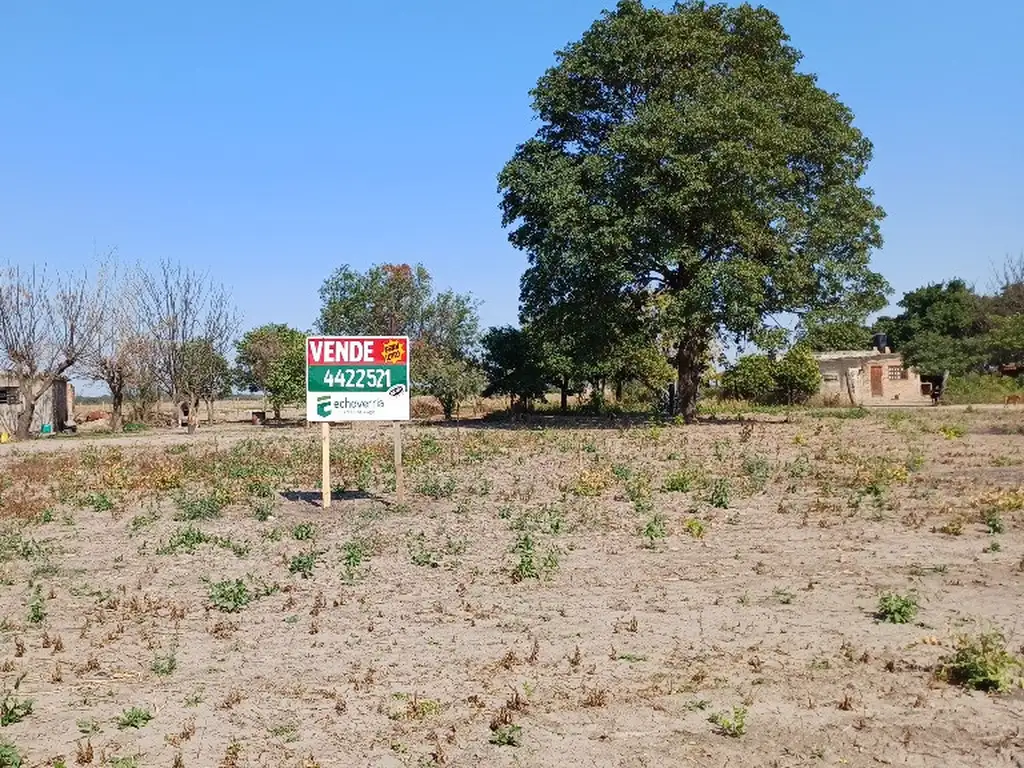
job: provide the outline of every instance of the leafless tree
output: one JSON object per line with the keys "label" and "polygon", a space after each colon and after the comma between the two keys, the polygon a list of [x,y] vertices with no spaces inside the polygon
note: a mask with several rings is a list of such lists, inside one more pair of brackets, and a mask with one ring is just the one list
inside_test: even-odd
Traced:
{"label": "leafless tree", "polygon": [[134,299],[135,293],[133,275],[123,267],[111,256],[102,267],[105,308],[93,348],[87,351],[83,359],[83,375],[89,379],[106,384],[112,398],[111,430],[118,433],[123,427],[123,408],[126,396],[136,384],[145,363],[148,343],[139,321]]}
{"label": "leafless tree", "polygon": [[[213,361],[228,350],[238,326],[237,312],[225,287],[212,281],[208,275],[169,261],[162,261],[153,272],[140,271],[138,297],[138,316],[154,346],[156,379],[160,387],[174,402],[178,419],[186,415],[189,433],[195,432],[198,422],[198,404],[212,375],[204,361]],[[196,355],[197,348],[207,349],[216,354]]]}
{"label": "leafless tree", "polygon": [[87,274],[56,276],[44,266],[25,269],[17,266],[9,266],[0,270],[0,364],[11,371],[17,382],[22,406],[16,421],[16,436],[27,440],[38,400],[93,348],[104,317],[105,302],[102,281],[91,281]]}

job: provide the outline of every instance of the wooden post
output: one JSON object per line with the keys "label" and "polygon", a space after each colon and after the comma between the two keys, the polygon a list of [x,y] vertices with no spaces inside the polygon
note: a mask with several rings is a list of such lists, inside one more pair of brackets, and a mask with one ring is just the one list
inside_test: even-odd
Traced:
{"label": "wooden post", "polygon": [[330,423],[325,421],[321,423],[322,439],[322,505],[325,510],[331,506],[331,485],[330,460],[331,456],[330,431]]}
{"label": "wooden post", "polygon": [[394,454],[394,464],[397,502],[400,504],[405,504],[404,479],[402,460],[401,429],[401,423],[396,420],[393,424]]}

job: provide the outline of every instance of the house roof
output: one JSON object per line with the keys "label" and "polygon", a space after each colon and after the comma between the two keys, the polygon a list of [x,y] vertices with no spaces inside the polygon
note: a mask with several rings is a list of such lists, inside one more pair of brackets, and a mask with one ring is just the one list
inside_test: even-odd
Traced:
{"label": "house roof", "polygon": [[841,351],[833,351],[821,353],[815,353],[814,358],[818,361],[826,361],[848,359],[902,359],[901,353],[893,352],[882,353],[875,350],[843,350]]}

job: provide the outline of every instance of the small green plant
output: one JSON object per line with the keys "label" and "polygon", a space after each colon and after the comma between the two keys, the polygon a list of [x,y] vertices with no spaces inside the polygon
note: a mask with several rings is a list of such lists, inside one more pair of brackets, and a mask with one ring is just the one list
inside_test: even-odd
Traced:
{"label": "small green plant", "polygon": [[520,582],[530,578],[539,578],[539,573],[535,561],[535,547],[533,537],[527,532],[523,532],[517,539],[512,548],[512,553],[518,556],[518,560],[513,566],[511,575],[513,582]]}
{"label": "small green plant", "polygon": [[235,579],[211,583],[209,587],[209,599],[212,606],[220,611],[232,613],[240,611],[254,600],[253,594],[241,579]]}
{"label": "small green plant", "polygon": [[522,729],[517,725],[508,724],[499,726],[494,729],[490,738],[490,743],[500,746],[509,746],[516,747],[520,746]]}
{"label": "small green plant", "polygon": [[692,472],[684,469],[670,474],[665,480],[663,484],[663,491],[670,492],[684,493],[690,491],[694,484],[694,477]]}
{"label": "small green plant", "polygon": [[289,572],[292,574],[298,574],[304,579],[311,578],[319,553],[311,550],[296,555],[292,557],[289,563]]}
{"label": "small green plant", "polygon": [[196,491],[180,493],[176,499],[176,502],[179,512],[175,519],[186,521],[208,520],[217,518],[230,501],[230,493],[219,487],[205,493]]}
{"label": "small green plant", "polygon": [[348,583],[354,582],[359,574],[360,567],[369,557],[369,551],[368,544],[364,541],[360,539],[353,539],[343,544],[341,548],[342,556],[343,578]]}
{"label": "small green plant", "polygon": [[559,568],[559,551],[553,547],[549,548],[543,557],[539,557],[533,536],[528,532],[523,531],[518,537],[511,550],[512,554],[517,558],[511,570],[511,578],[514,583],[518,583],[530,578],[539,579],[551,574]]}
{"label": "small green plant", "polygon": [[303,522],[296,525],[292,530],[292,537],[296,540],[301,541],[305,541],[314,539],[316,535],[316,527],[310,522]]}
{"label": "small green plant", "polygon": [[728,478],[716,478],[711,487],[708,501],[714,508],[726,509],[729,507],[730,499],[730,483]]}
{"label": "small green plant", "polygon": [[150,722],[154,716],[149,710],[138,707],[133,707],[123,711],[118,717],[116,721],[118,729],[125,729],[129,728],[140,729]]}
{"label": "small green plant", "polygon": [[633,475],[633,470],[629,465],[621,464],[613,464],[611,470],[614,477],[621,482],[628,482]]}
{"label": "small green plant", "polygon": [[940,426],[938,431],[946,440],[953,440],[961,438],[966,434],[966,430],[963,425],[956,424],[952,425],[944,425]]}
{"label": "small green plant", "polygon": [[706,526],[704,522],[696,518],[688,518],[684,524],[684,529],[695,539],[703,539],[706,531]]}
{"label": "small green plant", "polygon": [[17,694],[26,673],[22,673],[14,682],[10,689],[5,688],[3,697],[0,701],[0,726],[5,727],[19,722],[33,712],[33,700],[19,698]]}
{"label": "small green plant", "polygon": [[880,596],[875,615],[876,619],[883,622],[902,624],[910,623],[916,617],[918,610],[918,603],[916,598],[913,594],[903,595],[889,591]]}
{"label": "small green plant", "polygon": [[180,528],[172,534],[166,543],[157,547],[156,554],[175,554],[181,552],[194,553],[199,546],[210,542],[210,538],[198,528],[190,524]]}
{"label": "small green plant", "polygon": [[108,765],[112,768],[140,768],[139,756],[117,756],[109,759]]}
{"label": "small green plant", "polygon": [[437,568],[440,564],[438,554],[427,546],[425,533],[419,532],[408,544],[409,553],[411,562],[415,565],[421,567]]}
{"label": "small green plant", "polygon": [[150,667],[152,672],[159,676],[168,676],[172,674],[177,667],[177,660],[175,655],[172,653],[165,655],[157,655],[151,663]]}
{"label": "small green plant", "polygon": [[763,491],[767,485],[771,476],[771,466],[768,460],[761,456],[746,456],[743,462],[743,470],[748,477],[752,488],[758,492]]}
{"label": "small green plant", "polygon": [[959,518],[953,518],[938,528],[938,532],[942,533],[949,536],[960,536],[963,532],[963,520]]}
{"label": "small green plant", "polygon": [[734,707],[730,713],[714,713],[708,719],[712,724],[716,725],[719,733],[734,738],[738,738],[742,736],[746,733],[746,723],[747,709],[744,707]]}
{"label": "small green plant", "polygon": [[29,622],[35,624],[41,623],[46,618],[45,600],[38,585],[37,584],[32,598],[28,604],[28,615],[27,617]]}
{"label": "small green plant", "polygon": [[129,526],[132,532],[136,533],[150,526],[160,518],[154,510],[147,513],[134,516],[130,521]]}
{"label": "small green plant", "polygon": [[1015,672],[1018,676],[1024,666],[1024,660],[1008,651],[1003,633],[996,628],[976,635],[961,635],[956,639],[953,654],[940,659],[939,676],[953,684],[977,690],[997,692],[1006,692],[1013,686]]}
{"label": "small green plant", "polygon": [[646,541],[645,546],[652,549],[655,547],[657,541],[667,537],[667,525],[664,516],[659,512],[655,512],[647,521],[641,529],[641,535]]}
{"label": "small green plant", "polygon": [[234,542],[230,538],[214,536],[206,534],[192,524],[188,524],[175,531],[164,544],[157,547],[156,553],[162,555],[182,553],[193,553],[201,546],[205,544],[212,544],[231,551],[238,557],[245,557],[249,551],[249,544]]}
{"label": "small green plant", "polygon": [[[0,742],[0,768],[21,768],[23,765],[23,758],[15,745],[8,742]],[[58,768],[58,765],[66,768],[66,764],[61,760],[53,763],[53,768]]]}
{"label": "small green plant", "polygon": [[993,540],[984,548],[984,552],[992,553],[996,553],[1001,551],[1001,543],[997,540]]}
{"label": "small green plant", "polygon": [[424,475],[420,480],[415,489],[418,494],[437,500],[446,498],[450,498],[454,495],[456,487],[456,482],[453,476],[431,472]]}
{"label": "small green plant", "polygon": [[86,495],[83,500],[83,505],[90,508],[97,513],[109,511],[113,509],[115,505],[109,496],[104,492],[92,492]]}
{"label": "small green plant", "polygon": [[275,507],[275,500],[271,498],[256,497],[251,503],[254,518],[260,522],[265,522],[272,517]]}
{"label": "small green plant", "polygon": [[990,534],[1002,534],[1005,530],[1005,525],[1002,517],[998,509],[990,508],[984,512],[983,520]]}

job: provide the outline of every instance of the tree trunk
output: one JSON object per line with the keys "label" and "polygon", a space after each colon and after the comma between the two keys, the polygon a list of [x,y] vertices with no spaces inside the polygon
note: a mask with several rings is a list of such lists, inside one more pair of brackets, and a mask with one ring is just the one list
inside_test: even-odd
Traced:
{"label": "tree trunk", "polygon": [[281,422],[281,411],[280,406],[273,406],[273,417],[276,422]]}
{"label": "tree trunk", "polygon": [[207,419],[208,425],[213,425],[214,419],[214,403],[213,399],[206,400],[207,410]]}
{"label": "tree trunk", "polygon": [[707,339],[690,337],[682,340],[677,355],[677,382],[675,402],[675,413],[682,415],[685,422],[689,424],[695,423],[697,419],[697,400],[701,376],[704,367],[707,348]]}
{"label": "tree trunk", "polygon": [[568,408],[568,398],[569,382],[567,377],[563,377],[560,386],[561,393],[560,409],[564,414]]}
{"label": "tree trunk", "polygon": [[28,440],[30,437],[30,431],[35,409],[36,399],[29,394],[24,396],[22,409],[18,415],[16,425],[16,438],[19,440]]}
{"label": "tree trunk", "polygon": [[124,397],[123,390],[112,388],[111,397],[112,395],[112,407],[110,424],[112,432],[117,433],[123,431],[123,407]]}
{"label": "tree trunk", "polygon": [[617,405],[622,402],[623,396],[623,382],[621,379],[616,381],[615,386],[615,397]]}
{"label": "tree trunk", "polygon": [[196,432],[198,425],[198,411],[199,401],[197,397],[190,400],[189,407],[189,411],[187,421],[187,433],[191,435]]}
{"label": "tree trunk", "polygon": [[46,378],[39,382],[38,390],[34,387],[33,378],[18,378],[19,390],[22,400],[22,409],[17,416],[15,436],[19,440],[26,440],[30,438],[31,426],[38,401],[45,392],[53,387],[53,378]]}

